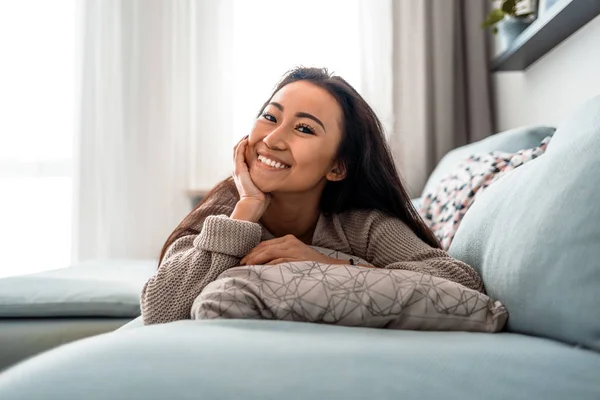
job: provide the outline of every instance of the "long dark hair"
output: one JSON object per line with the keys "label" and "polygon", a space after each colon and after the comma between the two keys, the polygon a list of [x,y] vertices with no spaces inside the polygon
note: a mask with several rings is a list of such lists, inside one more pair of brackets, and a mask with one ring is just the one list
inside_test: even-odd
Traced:
{"label": "long dark hair", "polygon": [[[410,227],[420,239],[435,248],[440,248],[439,241],[422,219],[414,207],[397,171],[389,148],[385,139],[382,124],[372,109],[356,90],[341,77],[331,75],[326,68],[313,68],[299,67],[288,72],[279,83],[268,100],[263,104],[257,116],[258,118],[278,90],[295,81],[307,81],[328,91],[338,102],[343,112],[342,131],[342,139],[336,157],[346,169],[346,177],[341,181],[334,182],[328,181],[321,196],[320,211],[325,214],[333,214],[355,209],[377,210],[401,220]],[[169,246],[177,239],[188,234],[199,234],[201,220],[206,217],[197,212],[207,202],[220,205],[219,198],[239,198],[232,178],[228,178],[215,186],[184,220],[177,227],[167,240],[162,249],[159,260],[161,260]]]}

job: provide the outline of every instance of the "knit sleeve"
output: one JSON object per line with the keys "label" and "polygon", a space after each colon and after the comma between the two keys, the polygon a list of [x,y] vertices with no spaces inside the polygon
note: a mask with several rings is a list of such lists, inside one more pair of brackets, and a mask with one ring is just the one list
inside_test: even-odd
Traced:
{"label": "knit sleeve", "polygon": [[403,221],[386,215],[378,211],[355,211],[346,217],[343,223],[345,235],[353,251],[360,257],[362,253],[365,259],[379,268],[409,270],[423,273],[453,281],[475,290],[483,292],[484,288],[481,278],[473,268],[461,261],[453,258],[444,250],[432,247],[420,239]]}
{"label": "knit sleeve", "polygon": [[188,235],[177,239],[168,249],[157,271],[144,286],[141,296],[141,307],[144,324],[155,324],[190,318],[190,311],[193,302],[207,284],[213,281],[224,271],[239,264],[239,260],[260,242],[262,230],[259,224],[245,221],[233,220],[226,215],[209,215],[203,222],[200,233],[196,235]]}

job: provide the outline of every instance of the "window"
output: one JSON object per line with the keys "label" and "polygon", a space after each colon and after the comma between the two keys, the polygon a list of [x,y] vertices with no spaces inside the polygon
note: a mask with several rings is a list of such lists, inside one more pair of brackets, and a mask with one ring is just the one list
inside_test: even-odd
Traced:
{"label": "window", "polygon": [[0,2],[0,47],[3,53],[3,61],[0,70],[0,222],[0,277],[68,266],[70,262],[71,241],[73,136],[76,122],[75,88],[76,78],[76,4],[74,0],[51,2],[43,0]]}

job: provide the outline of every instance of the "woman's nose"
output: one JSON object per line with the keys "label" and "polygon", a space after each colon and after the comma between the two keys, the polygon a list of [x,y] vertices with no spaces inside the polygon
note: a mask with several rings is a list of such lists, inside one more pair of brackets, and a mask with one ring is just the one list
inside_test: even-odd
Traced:
{"label": "woman's nose", "polygon": [[286,134],[285,130],[283,126],[279,126],[264,137],[263,141],[267,147],[272,149],[279,150],[284,150],[287,148],[286,141]]}

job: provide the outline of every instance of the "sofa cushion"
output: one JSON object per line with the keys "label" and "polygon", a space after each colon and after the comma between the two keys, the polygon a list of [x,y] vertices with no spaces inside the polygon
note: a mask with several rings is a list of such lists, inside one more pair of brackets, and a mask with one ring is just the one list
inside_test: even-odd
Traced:
{"label": "sofa cushion", "polygon": [[65,268],[28,275],[7,277],[0,279],[0,317],[16,317],[20,318],[37,317],[135,317],[140,314],[140,294],[143,286],[156,269],[156,260],[98,260],[84,262]]}
{"label": "sofa cushion", "polygon": [[143,317],[139,316],[118,328],[117,330],[125,330],[137,328],[145,326],[143,321]]}
{"label": "sofa cushion", "polygon": [[459,399],[560,399],[597,400],[600,396],[600,354],[575,348],[558,342],[507,333],[493,334],[457,332],[425,332],[346,327],[285,321],[243,320],[206,320],[202,321],[181,321],[117,331],[72,343],[33,358],[0,374],[0,396],[1,400],[132,399],[156,400],[173,399]]}
{"label": "sofa cushion", "polygon": [[87,337],[113,331],[129,322],[132,318],[94,317],[79,317],[75,318],[65,317],[54,317],[52,318],[0,318],[0,371],[22,360],[57,346]]}
{"label": "sofa cushion", "polygon": [[511,314],[506,328],[511,331],[544,336],[600,350],[600,208],[597,203],[600,198],[600,95],[585,104],[558,128],[544,155],[511,172],[488,188],[474,203],[460,225],[449,252],[453,256],[473,266],[481,275],[489,295],[503,303]]}
{"label": "sofa cushion", "polygon": [[432,173],[429,177],[422,193],[423,195],[434,190],[445,176],[462,162],[470,155],[495,151],[514,153],[522,149],[537,147],[545,137],[550,136],[554,133],[555,128],[543,126],[531,126],[513,129],[495,134],[482,140],[455,149],[446,154],[438,164]]}

